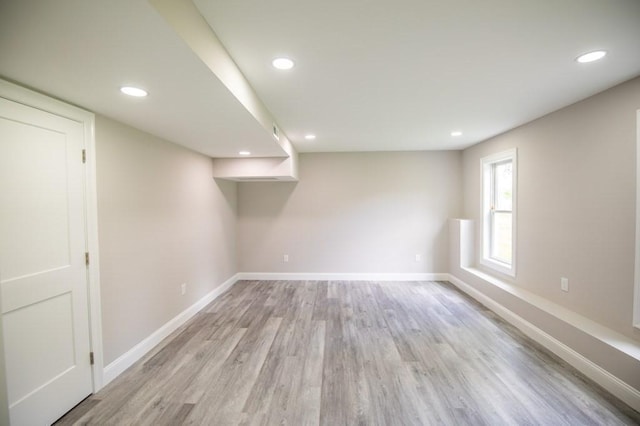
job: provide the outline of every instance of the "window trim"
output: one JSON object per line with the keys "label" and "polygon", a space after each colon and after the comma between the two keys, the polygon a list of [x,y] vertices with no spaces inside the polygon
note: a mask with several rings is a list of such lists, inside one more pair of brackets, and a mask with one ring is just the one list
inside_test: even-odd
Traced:
{"label": "window trim", "polygon": [[[500,273],[513,277],[516,275],[517,210],[517,148],[504,151],[481,158],[480,176],[481,194],[481,231],[480,264]],[[493,180],[492,173],[493,165],[510,160],[512,163],[512,174],[513,178],[512,197],[512,249],[511,264],[505,263],[491,257],[491,221],[490,217],[491,213],[491,203],[493,196]]]}

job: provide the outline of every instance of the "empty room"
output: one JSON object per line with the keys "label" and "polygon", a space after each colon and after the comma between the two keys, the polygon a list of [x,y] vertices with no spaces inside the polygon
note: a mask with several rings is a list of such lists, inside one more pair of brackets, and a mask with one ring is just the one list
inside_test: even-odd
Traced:
{"label": "empty room", "polygon": [[305,0],[0,0],[0,425],[640,425],[640,129],[640,3],[636,0],[491,1],[367,0],[313,2]]}

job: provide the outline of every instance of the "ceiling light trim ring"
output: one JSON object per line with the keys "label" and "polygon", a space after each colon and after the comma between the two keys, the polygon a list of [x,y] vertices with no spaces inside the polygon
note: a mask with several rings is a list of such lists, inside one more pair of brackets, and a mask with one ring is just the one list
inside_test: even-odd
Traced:
{"label": "ceiling light trim ring", "polygon": [[280,70],[289,70],[293,68],[295,64],[293,60],[287,57],[277,57],[272,60],[272,66],[277,69]]}
{"label": "ceiling light trim ring", "polygon": [[127,86],[129,85],[120,87],[120,91],[124,94],[134,97],[144,97],[148,96],[148,92],[144,89],[138,87],[132,86]]}
{"label": "ceiling light trim ring", "polygon": [[603,58],[607,55],[607,51],[603,50],[597,50],[589,52],[579,55],[575,60],[580,63],[588,63],[592,62],[597,61]]}

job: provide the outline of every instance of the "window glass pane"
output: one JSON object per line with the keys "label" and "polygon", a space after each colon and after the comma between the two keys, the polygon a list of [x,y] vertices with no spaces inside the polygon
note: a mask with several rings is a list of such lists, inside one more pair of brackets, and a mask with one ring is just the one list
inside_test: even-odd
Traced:
{"label": "window glass pane", "polygon": [[504,263],[511,264],[512,260],[512,213],[493,213],[491,254],[491,257]]}
{"label": "window glass pane", "polygon": [[512,211],[512,190],[513,186],[512,171],[512,161],[495,164],[495,173],[494,177],[495,181],[495,210]]}

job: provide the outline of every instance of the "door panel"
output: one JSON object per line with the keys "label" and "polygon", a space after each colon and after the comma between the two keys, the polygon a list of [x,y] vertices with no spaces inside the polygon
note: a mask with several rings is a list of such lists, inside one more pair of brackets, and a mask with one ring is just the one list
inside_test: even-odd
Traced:
{"label": "door panel", "polygon": [[92,392],[87,289],[87,272],[85,263],[84,168],[82,163],[83,127],[81,123],[0,98],[0,290],[2,294],[2,316],[11,424],[37,425],[51,423]]}
{"label": "door panel", "polygon": [[10,246],[5,244],[0,255],[0,265],[5,280],[10,280],[21,276],[69,265],[69,241],[68,216],[66,148],[67,143],[65,134],[0,118],[0,132],[3,136],[3,152],[11,154],[0,160],[0,176],[6,183],[3,187],[2,199],[5,212],[0,228],[4,237],[13,242]]}
{"label": "door panel", "polygon": [[[9,401],[19,401],[26,397],[44,383],[48,383],[74,366],[75,362],[73,347],[73,327],[71,293],[66,293],[50,299],[29,305],[24,308],[15,310],[5,315],[3,319],[5,330],[5,339],[10,342],[15,341],[22,341],[22,345],[10,345],[5,349],[6,365],[27,365],[31,367],[23,370],[18,374],[9,374],[8,381]],[[46,357],[41,356],[46,353]]]}

